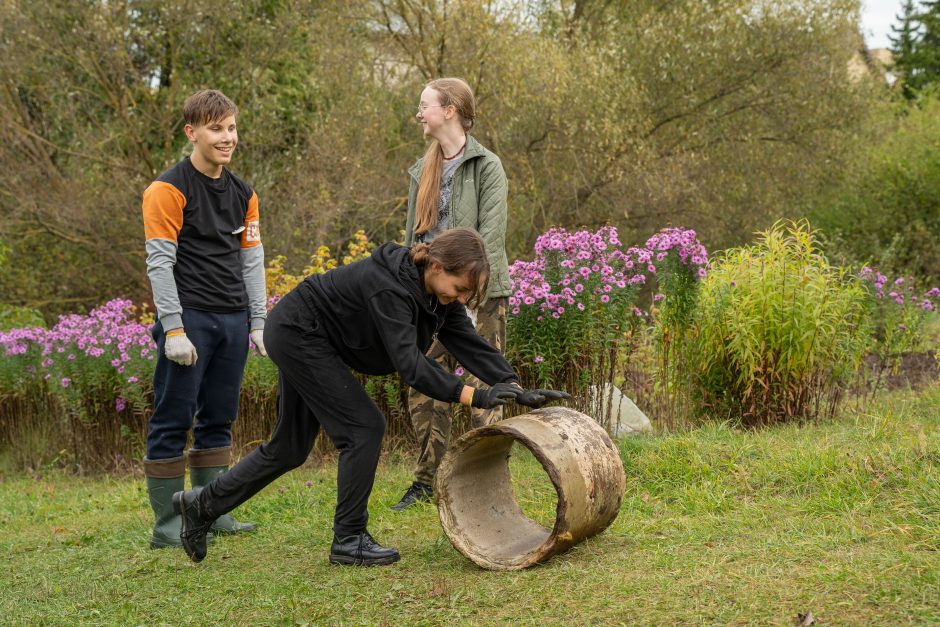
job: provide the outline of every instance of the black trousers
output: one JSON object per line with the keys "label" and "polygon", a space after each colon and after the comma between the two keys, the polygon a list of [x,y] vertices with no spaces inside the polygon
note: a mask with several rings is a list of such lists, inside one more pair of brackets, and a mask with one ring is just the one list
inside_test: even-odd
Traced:
{"label": "black trousers", "polygon": [[319,325],[316,313],[295,290],[283,298],[268,315],[264,336],[266,349],[279,370],[278,418],[272,437],[224,474],[204,488],[200,500],[208,513],[219,516],[235,508],[286,472],[303,464],[308,456],[321,426],[340,452],[337,481],[338,493],[333,530],[338,537],[365,531],[368,519],[368,501],[373,485],[386,425],[384,417],[345,363],[340,359]]}

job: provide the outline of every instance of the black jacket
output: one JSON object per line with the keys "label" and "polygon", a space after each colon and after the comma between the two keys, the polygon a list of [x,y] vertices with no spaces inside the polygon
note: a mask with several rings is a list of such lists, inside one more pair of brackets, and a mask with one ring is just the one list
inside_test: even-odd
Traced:
{"label": "black jacket", "polygon": [[409,259],[410,249],[393,243],[387,243],[378,247],[369,258],[321,274],[308,276],[296,289],[304,299],[319,315],[319,322],[341,359],[354,370],[367,374],[382,375],[397,371],[406,384],[435,399],[457,402],[463,385],[459,378],[425,355],[435,338],[467,369],[487,384],[517,380],[517,376],[500,352],[479,336],[461,303],[440,304],[436,297],[425,293],[422,270]]}

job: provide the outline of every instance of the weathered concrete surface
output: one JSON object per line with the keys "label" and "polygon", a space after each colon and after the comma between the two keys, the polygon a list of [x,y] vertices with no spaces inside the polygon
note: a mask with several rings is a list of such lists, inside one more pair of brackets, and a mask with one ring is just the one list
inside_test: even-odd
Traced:
{"label": "weathered concrete surface", "polygon": [[[587,415],[564,407],[552,407],[538,410],[468,432],[456,442],[443,459],[437,474],[435,488],[442,525],[446,534],[457,550],[482,567],[495,570],[517,570],[536,564],[607,528],[617,516],[625,490],[625,474],[618,450],[602,427]],[[510,448],[517,441],[526,446],[540,462],[550,478],[558,495],[554,528],[546,529],[523,514],[514,496],[508,464]]]}

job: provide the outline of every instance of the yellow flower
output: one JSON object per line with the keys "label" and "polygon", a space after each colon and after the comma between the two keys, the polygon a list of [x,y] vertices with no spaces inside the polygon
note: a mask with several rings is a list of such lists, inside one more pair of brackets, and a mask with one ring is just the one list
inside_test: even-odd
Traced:
{"label": "yellow flower", "polygon": [[[268,262],[266,272],[267,295],[283,297],[307,276],[315,274],[323,274],[341,264],[337,259],[333,257],[329,247],[321,245],[316,248],[308,263],[303,269],[301,276],[292,275],[283,268],[288,258],[282,255],[276,256]],[[363,230],[358,230],[347,244],[346,253],[342,258],[342,264],[346,265],[370,256],[375,244],[369,241],[368,237]]]}

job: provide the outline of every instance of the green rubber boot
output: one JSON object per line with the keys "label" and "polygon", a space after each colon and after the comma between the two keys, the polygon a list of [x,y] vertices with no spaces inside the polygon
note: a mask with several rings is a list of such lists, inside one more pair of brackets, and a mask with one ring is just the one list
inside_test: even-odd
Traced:
{"label": "green rubber boot", "polygon": [[[231,447],[220,447],[211,449],[189,449],[190,476],[192,488],[205,486],[228,470],[231,457]],[[258,526],[254,522],[239,522],[227,513],[217,519],[211,528],[212,532],[218,534],[240,534],[252,531]]]}
{"label": "green rubber boot", "polygon": [[144,467],[150,504],[154,513],[155,520],[150,543],[151,548],[180,547],[181,517],[174,512],[172,501],[173,494],[184,489],[185,457],[181,457],[164,460],[152,460],[144,459]]}

